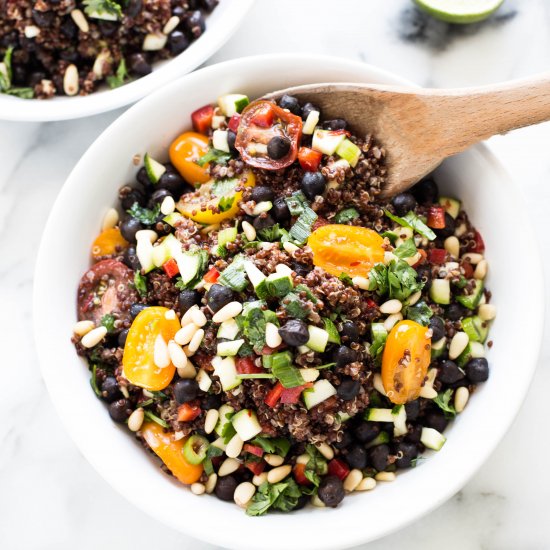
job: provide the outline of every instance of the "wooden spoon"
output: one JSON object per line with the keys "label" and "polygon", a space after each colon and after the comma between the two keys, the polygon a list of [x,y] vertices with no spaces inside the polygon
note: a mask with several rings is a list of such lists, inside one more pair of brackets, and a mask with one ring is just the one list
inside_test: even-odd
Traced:
{"label": "wooden spoon", "polygon": [[266,95],[266,99],[277,99],[284,94],[294,95],[302,101],[309,101],[320,107],[324,119],[343,118],[351,125],[351,130],[360,137],[371,133],[385,150],[388,173],[381,196],[388,197],[405,191],[434,169],[446,158],[462,151],[474,144],[496,134],[501,134],[513,129],[550,120],[550,72],[530,78],[482,87],[459,89],[428,89],[357,83],[331,83],[313,84],[289,88]]}

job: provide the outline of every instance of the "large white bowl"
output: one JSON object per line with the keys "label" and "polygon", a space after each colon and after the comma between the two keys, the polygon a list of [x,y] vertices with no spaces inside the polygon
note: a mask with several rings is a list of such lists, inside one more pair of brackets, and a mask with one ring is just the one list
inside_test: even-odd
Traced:
{"label": "large white bowl", "polygon": [[355,81],[400,84],[403,80],[368,65],[336,58],[302,55],[276,55],[239,59],[202,69],[171,84],[128,110],[97,139],[73,170],[57,200],[44,233],[35,275],[34,311],[35,333],[43,374],[55,406],[79,449],[100,474],[131,502],[155,518],[187,534],[228,548],[276,550],[286,547],[317,550],[341,548],[372,540],[399,528],[432,510],[458,491],[488,457],[510,425],[521,404],[533,374],[542,333],[543,301],[526,300],[522,282],[528,281],[530,297],[544,295],[538,253],[520,192],[496,159],[481,145],[443,164],[437,178],[444,192],[461,197],[469,214],[485,238],[490,269],[488,284],[500,313],[490,333],[495,346],[488,352],[492,376],[472,397],[467,409],[447,432],[448,443],[418,468],[400,473],[395,483],[379,485],[374,492],[351,495],[336,510],[308,508],[292,514],[273,514],[260,518],[248,518],[240,508],[207,496],[199,498],[160,471],[156,462],[122,429],[113,423],[89,387],[89,374],[83,361],[77,357],[69,340],[75,320],[75,299],[78,280],[89,264],[90,244],[98,231],[103,212],[116,201],[118,187],[134,178],[133,154],[148,151],[162,157],[172,139],[189,124],[189,112],[225,92],[240,91],[254,97],[270,90],[297,84],[334,81]]}
{"label": "large white bowl", "polygon": [[173,58],[155,63],[151,74],[112,90],[105,86],[90,95],[70,97],[60,96],[45,100],[34,99],[25,100],[0,93],[0,120],[35,121],[51,121],[73,119],[109,111],[135,102],[181,76],[192,71],[219,50],[222,46],[237,29],[241,21],[255,0],[221,0],[212,13],[206,15],[206,31],[199,39],[195,41],[181,54]]}

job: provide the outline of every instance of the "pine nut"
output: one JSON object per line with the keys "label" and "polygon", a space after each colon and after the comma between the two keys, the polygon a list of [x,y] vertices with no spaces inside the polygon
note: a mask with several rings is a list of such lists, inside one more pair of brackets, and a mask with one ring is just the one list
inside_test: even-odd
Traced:
{"label": "pine nut", "polygon": [[272,484],[277,483],[281,481],[291,473],[292,467],[289,465],[283,465],[273,469],[268,472],[267,477],[267,481]]}
{"label": "pine nut", "polygon": [[421,387],[420,396],[426,399],[433,399],[437,397],[437,393],[433,387],[434,382],[437,375],[437,369],[433,368],[428,370],[426,380],[423,386]]}
{"label": "pine nut", "polygon": [[282,339],[278,331],[278,327],[272,323],[266,323],[266,333],[265,338],[267,346],[271,348],[277,348],[282,343]]}
{"label": "pine nut", "polygon": [[301,249],[296,245],[295,244],[288,241],[284,243],[283,242],[283,247],[286,252],[292,256],[294,256],[295,252]]}
{"label": "pine nut", "polygon": [[243,447],[243,441],[238,434],[235,434],[228,443],[225,451],[226,455],[230,458],[237,458],[241,452]]}
{"label": "pine nut", "polygon": [[330,461],[334,458],[334,452],[331,446],[324,442],[317,444],[316,446],[319,451],[323,456],[325,458]]}
{"label": "pine nut", "polygon": [[198,482],[191,484],[191,492],[196,495],[198,496],[204,494],[206,490],[206,488],[204,484]]}
{"label": "pine nut", "polygon": [[74,22],[80,30],[84,33],[89,33],[89,25],[87,20],[85,16],[81,10],[77,9],[73,9],[70,13],[70,15]]}
{"label": "pine nut", "polygon": [[180,378],[189,379],[194,379],[196,376],[196,370],[194,366],[191,362],[192,361],[187,360],[187,364],[183,367],[177,368],[178,375]]}
{"label": "pine nut", "polygon": [[170,366],[170,356],[168,350],[168,346],[160,333],[155,339],[154,348],[154,364],[161,369]]}
{"label": "pine nut", "polygon": [[266,472],[262,472],[262,473],[258,475],[254,475],[252,481],[254,485],[259,486],[263,484],[263,483],[267,481],[267,474]]}
{"label": "pine nut", "polygon": [[74,334],[75,334],[82,337],[83,336],[88,333],[92,330],[94,329],[95,325],[92,320],[84,320],[76,323],[73,329]]}
{"label": "pine nut", "polygon": [[252,483],[248,482],[242,482],[236,487],[233,498],[235,503],[242,508],[246,508],[248,504],[254,495],[256,491],[256,487]]}
{"label": "pine nut", "polygon": [[180,22],[180,18],[177,16],[172,16],[167,22],[164,26],[162,30],[163,34],[168,35],[173,31],[176,29]]}
{"label": "pine nut", "polygon": [[455,236],[451,236],[446,238],[444,242],[444,247],[447,252],[454,258],[458,258],[460,254],[460,244],[458,238]]}
{"label": "pine nut", "polygon": [[165,319],[168,320],[175,320],[177,317],[176,312],[173,310],[171,309],[165,312]]}
{"label": "pine nut", "polygon": [[37,37],[40,33],[40,28],[34,25],[29,25],[24,28],[24,34],[26,38],[31,39]]}
{"label": "pine nut", "polygon": [[413,266],[417,264],[422,258],[422,256],[420,252],[416,252],[413,256],[406,258],[402,259],[410,266]]}
{"label": "pine nut", "polygon": [[488,262],[484,259],[478,263],[474,272],[474,278],[481,280],[485,279],[488,269]]}
{"label": "pine nut", "polygon": [[365,477],[358,485],[355,489],[357,491],[368,491],[372,490],[376,487],[376,483],[377,484],[375,479],[371,477]]}
{"label": "pine nut", "polygon": [[402,304],[399,300],[395,299],[391,299],[381,304],[379,308],[382,313],[387,314],[396,314],[400,312],[402,308]]}
{"label": "pine nut", "polygon": [[170,195],[165,197],[161,204],[161,208],[160,209],[161,213],[165,215],[165,216],[173,213],[175,209],[175,202],[172,196],[171,197]]}
{"label": "pine nut", "polygon": [[462,223],[457,227],[455,231],[455,235],[458,237],[460,237],[466,233],[467,231],[467,227],[465,223]]}
{"label": "pine nut", "polygon": [[296,459],[296,464],[306,464],[310,461],[310,457],[309,455],[304,453],[305,454],[299,455]]}
{"label": "pine nut", "polygon": [[119,215],[116,209],[110,208],[106,213],[103,220],[102,227],[103,231],[110,229],[116,226],[119,220]]}
{"label": "pine nut", "polygon": [[254,241],[256,238],[256,229],[248,222],[243,220],[242,224],[242,228],[245,235],[248,241]]}
{"label": "pine nut", "polygon": [[128,419],[128,428],[133,432],[137,432],[141,427],[143,423],[144,417],[144,412],[143,408],[139,408],[134,410]]}
{"label": "pine nut", "polygon": [[317,494],[314,494],[311,499],[311,503],[313,506],[322,508],[326,506],[324,502],[321,500]]}
{"label": "pine nut", "polygon": [[130,397],[128,388],[124,385],[120,385],[120,390],[124,397],[127,399]]}
{"label": "pine nut", "polygon": [[194,311],[200,308],[199,307],[198,305],[194,305],[186,311],[181,318],[181,324],[182,328],[186,326],[190,323],[192,322],[192,316]]}
{"label": "pine nut", "polygon": [[481,304],[478,309],[478,314],[481,320],[486,321],[493,320],[496,316],[496,307],[492,304]]}
{"label": "pine nut", "polygon": [[194,309],[191,314],[191,318],[193,323],[197,326],[199,327],[203,327],[207,323],[207,319],[203,311],[199,309]]}
{"label": "pine nut", "polygon": [[164,48],[166,44],[167,40],[167,36],[161,33],[150,33],[145,36],[143,41],[142,48],[143,51],[158,51]]}
{"label": "pine nut", "polygon": [[63,85],[64,92],[68,96],[73,96],[77,94],[79,90],[79,77],[77,68],[75,64],[71,64],[67,66],[64,74]]}
{"label": "pine nut", "polygon": [[373,379],[373,385],[374,389],[378,391],[382,395],[386,396],[386,393],[382,382],[382,378],[380,373],[375,373]]}
{"label": "pine nut", "polygon": [[416,304],[421,297],[422,293],[421,291],[418,291],[414,293],[408,298],[408,305],[412,306],[412,305]]}
{"label": "pine nut", "polygon": [[216,323],[221,323],[228,320],[233,318],[240,314],[243,308],[242,303],[234,301],[227,304],[214,314],[212,321]]}
{"label": "pine nut", "polygon": [[450,343],[449,350],[449,358],[452,360],[456,359],[464,350],[467,346],[469,342],[469,336],[464,332],[457,332],[453,337]]}
{"label": "pine nut", "polygon": [[375,475],[375,479],[378,481],[391,482],[395,480],[397,475],[393,472],[380,472]]}
{"label": "pine nut", "polygon": [[454,399],[454,403],[455,409],[457,413],[461,413],[465,408],[470,396],[469,391],[467,387],[458,387],[455,393]]}
{"label": "pine nut", "polygon": [[284,458],[278,455],[274,454],[265,454],[264,459],[270,466],[275,467],[281,466],[284,462]]}
{"label": "pine nut", "polygon": [[211,494],[214,490],[217,482],[218,476],[214,473],[209,476],[207,481],[205,485],[205,489],[207,494]]}
{"label": "pine nut", "polygon": [[214,429],[217,424],[219,417],[219,413],[217,409],[209,409],[206,414],[205,418],[204,427],[204,431],[208,434],[213,433]]}
{"label": "pine nut", "polygon": [[366,278],[361,276],[357,276],[352,278],[352,281],[354,285],[363,290],[368,290],[369,288],[369,279]]}
{"label": "pine nut", "polygon": [[158,239],[158,235],[155,231],[151,230],[144,229],[136,232],[136,239],[137,241],[144,240],[149,241],[152,245]]}
{"label": "pine nut", "polygon": [[251,213],[252,216],[258,216],[263,213],[269,211],[272,207],[272,202],[270,201],[260,201],[262,202],[258,202],[252,210]]}
{"label": "pine nut", "polygon": [[398,322],[402,320],[403,320],[403,316],[400,312],[398,313],[389,315],[385,320],[383,324],[384,324],[385,329],[389,332],[390,332],[394,325]]}
{"label": "pine nut", "polygon": [[345,492],[353,492],[362,480],[363,476],[361,470],[357,469],[352,469],[348,474],[344,480],[343,485]]}
{"label": "pine nut", "polygon": [[184,368],[187,363],[187,358],[181,346],[177,344],[174,340],[170,340],[167,347],[169,356],[172,363],[177,369]]}
{"label": "pine nut", "polygon": [[201,343],[204,337],[205,331],[201,328],[196,331],[188,345],[188,352],[192,354],[193,354],[198,350]]}
{"label": "pine nut", "polygon": [[89,348],[95,347],[98,344],[103,340],[107,333],[107,329],[103,326],[95,328],[85,334],[81,339],[81,343],[84,347]]}
{"label": "pine nut", "polygon": [[111,56],[109,50],[102,50],[96,57],[92,69],[94,76],[99,79],[103,78],[105,73],[110,69],[111,61]]}
{"label": "pine nut", "polygon": [[474,265],[478,264],[482,259],[483,261],[483,255],[478,253],[467,253],[462,256],[463,261],[464,260],[465,260]]}
{"label": "pine nut", "polygon": [[240,466],[240,462],[231,457],[224,460],[220,467],[218,471],[218,476],[223,477],[231,474],[238,470]]}
{"label": "pine nut", "polygon": [[189,344],[195,333],[197,332],[198,328],[194,323],[190,323],[176,332],[174,339],[177,343],[183,346]]}

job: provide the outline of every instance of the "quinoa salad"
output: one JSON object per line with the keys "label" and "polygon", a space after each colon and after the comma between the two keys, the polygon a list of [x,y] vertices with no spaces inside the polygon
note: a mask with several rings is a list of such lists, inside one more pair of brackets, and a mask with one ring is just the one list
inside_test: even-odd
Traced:
{"label": "quinoa salad", "polygon": [[349,493],[371,490],[444,447],[446,426],[464,409],[478,384],[488,379],[487,338],[496,311],[484,282],[488,268],[482,236],[472,225],[458,198],[442,196],[432,176],[391,199],[381,199],[386,174],[384,149],[374,136],[354,136],[353,121],[325,120],[319,107],[284,94],[276,103],[235,93],[220,97],[216,105],[205,105],[191,114],[192,131],[184,127],[166,151],[132,159],[141,166],[134,181],[120,188],[118,207],[109,209],[91,251],[93,264],[80,280],[77,299],[78,319],[72,336],[77,352],[88,361],[93,392],[104,402],[112,420],[125,426],[157,460],[162,469],[198,495],[206,493],[241,506],[251,516],[296,510],[310,503],[318,507],[337,507]]}
{"label": "quinoa salad", "polygon": [[0,92],[26,99],[44,99],[59,95],[73,96],[91,94],[104,82],[112,89],[151,73],[154,62],[179,55],[205,31],[204,14],[209,13],[217,6],[217,0],[0,0],[0,61]]}

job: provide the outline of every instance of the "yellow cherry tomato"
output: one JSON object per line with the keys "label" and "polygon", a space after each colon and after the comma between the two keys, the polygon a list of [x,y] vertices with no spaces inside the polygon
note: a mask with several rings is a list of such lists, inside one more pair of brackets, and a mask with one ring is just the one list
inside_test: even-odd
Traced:
{"label": "yellow cherry tomato", "polygon": [[428,334],[428,328],[410,320],[397,322],[388,335],[383,353],[382,362],[382,382],[388,398],[395,404],[404,404],[418,398],[431,360],[431,338]]}
{"label": "yellow cherry tomato", "polygon": [[95,260],[100,257],[117,253],[127,248],[129,244],[122,236],[119,227],[115,227],[103,231],[94,241],[92,247],[92,256]]}
{"label": "yellow cherry tomato", "polygon": [[320,227],[312,232],[307,242],[313,252],[313,263],[334,276],[344,273],[351,277],[359,276],[368,277],[369,272],[373,265],[384,260],[383,238],[371,229],[356,226],[338,225],[328,224]]}
{"label": "yellow cherry tomato", "polygon": [[153,422],[147,422],[142,425],[141,432],[145,440],[149,446],[179,481],[185,484],[191,484],[199,480],[203,470],[202,465],[192,465],[184,458],[183,451],[183,447],[187,439],[173,440],[173,434],[164,432],[161,426]]}
{"label": "yellow cherry tomato", "polygon": [[202,167],[195,162],[209,151],[209,141],[207,136],[194,132],[185,132],[176,138],[170,146],[169,152],[170,160],[183,178],[190,184],[199,184],[207,182],[210,178],[207,171],[208,164]]}
{"label": "yellow cherry tomato", "polygon": [[181,327],[177,319],[166,319],[165,314],[168,310],[164,307],[157,306],[144,309],[135,318],[129,330],[123,354],[123,374],[132,384],[151,391],[159,391],[167,387],[172,380],[176,369],[172,362],[166,368],[159,368],[154,361],[154,351],[156,339],[160,334],[167,344]]}
{"label": "yellow cherry tomato", "polygon": [[240,187],[244,186],[251,187],[255,185],[255,175],[251,172],[245,172],[238,179],[217,181],[212,180],[200,186],[195,192],[183,194],[176,206],[179,211],[185,216],[199,223],[208,225],[218,223],[224,220],[232,218],[236,216],[239,210],[238,204],[242,197],[242,191],[235,191],[236,187]]}

